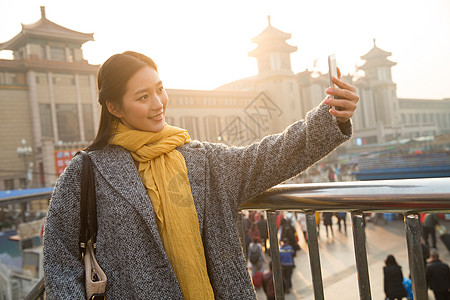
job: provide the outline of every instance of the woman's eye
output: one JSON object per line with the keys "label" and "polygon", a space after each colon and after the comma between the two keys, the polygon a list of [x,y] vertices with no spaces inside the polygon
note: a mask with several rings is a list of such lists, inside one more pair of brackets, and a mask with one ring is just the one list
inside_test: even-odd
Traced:
{"label": "woman's eye", "polygon": [[165,88],[161,87],[158,89],[158,93],[162,93],[164,89]]}
{"label": "woman's eye", "polygon": [[148,97],[147,93],[146,95],[141,96],[138,100],[144,100],[148,98]]}

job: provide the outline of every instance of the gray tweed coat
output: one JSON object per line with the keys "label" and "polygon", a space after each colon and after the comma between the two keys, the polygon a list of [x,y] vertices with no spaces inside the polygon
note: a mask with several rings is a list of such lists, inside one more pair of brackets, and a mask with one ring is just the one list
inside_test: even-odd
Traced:
{"label": "gray tweed coat", "polygon": [[[216,299],[256,299],[238,237],[236,225],[239,204],[261,192],[294,176],[325,156],[336,147],[351,136],[351,121],[338,126],[328,113],[329,107],[322,104],[307,114],[306,121],[295,122],[282,133],[265,137],[261,142],[240,148],[194,141],[178,148],[185,159],[192,192],[196,207],[209,275]],[[99,225],[97,244],[97,257],[108,278],[106,293],[108,299],[183,299],[182,293],[159,236],[152,205],[129,152],[119,146],[109,146],[104,149],[90,152],[94,165],[95,174]],[[83,299],[85,294],[84,285],[84,270],[80,258],[78,246],[81,158],[76,156],[58,180],[51,200],[45,228],[44,247],[44,264],[47,299]]]}

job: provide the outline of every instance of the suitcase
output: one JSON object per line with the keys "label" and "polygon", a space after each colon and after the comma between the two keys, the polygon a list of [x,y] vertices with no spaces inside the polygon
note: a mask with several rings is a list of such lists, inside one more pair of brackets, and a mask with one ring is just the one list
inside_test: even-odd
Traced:
{"label": "suitcase", "polygon": [[253,279],[253,285],[257,288],[262,287],[263,281],[263,273],[261,272],[255,272],[252,279]]}
{"label": "suitcase", "polygon": [[447,233],[440,236],[440,237],[442,241],[448,250],[450,251],[450,234]]}

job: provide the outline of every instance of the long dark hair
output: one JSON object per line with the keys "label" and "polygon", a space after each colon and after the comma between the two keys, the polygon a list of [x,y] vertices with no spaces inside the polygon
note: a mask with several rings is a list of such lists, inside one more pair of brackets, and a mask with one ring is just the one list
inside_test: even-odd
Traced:
{"label": "long dark hair", "polygon": [[107,101],[121,107],[124,95],[126,91],[128,81],[135,73],[147,65],[157,71],[157,67],[152,59],[140,53],[131,51],[127,51],[120,54],[115,54],[103,63],[98,72],[97,77],[97,83],[99,95],[98,100],[102,107],[99,126],[97,134],[92,144],[87,147],[85,151],[90,151],[100,149],[106,146],[113,134],[113,127],[114,121],[118,119],[109,112],[106,103]]}
{"label": "long dark hair", "polygon": [[395,259],[393,255],[388,255],[385,261],[386,266],[391,265],[398,265],[398,264]]}

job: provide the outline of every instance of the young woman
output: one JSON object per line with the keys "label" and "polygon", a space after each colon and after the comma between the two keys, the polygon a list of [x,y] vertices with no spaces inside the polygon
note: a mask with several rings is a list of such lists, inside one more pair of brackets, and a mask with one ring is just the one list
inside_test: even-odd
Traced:
{"label": "young woman", "polygon": [[[336,78],[332,79],[340,88],[326,90],[328,94],[338,96],[343,99],[327,99],[307,114],[306,120],[294,123],[281,134],[267,136],[258,143],[241,148],[190,140],[187,131],[165,124],[165,115],[169,99],[158,74],[156,64],[149,58],[133,51],[111,56],[101,67],[98,73],[99,102],[102,106],[99,130],[93,144],[86,148],[93,162],[96,184],[98,229],[97,244],[97,258],[108,279],[106,299],[256,299],[247,269],[235,224],[238,216],[238,206],[251,197],[298,174],[326,155],[351,136],[351,118],[358,99],[355,88]],[[44,264],[47,295],[49,299],[79,299],[84,297],[84,270],[81,262],[78,243],[79,227],[81,157],[76,156],[58,180],[51,202],[46,222],[44,244]],[[329,108],[334,105],[341,107],[341,112]]]}
{"label": "young woman", "polygon": [[407,296],[407,292],[403,285],[403,276],[401,268],[396,261],[393,255],[388,255],[385,261],[385,266],[383,267],[384,279],[384,287],[386,298],[392,300],[396,299],[400,300]]}

